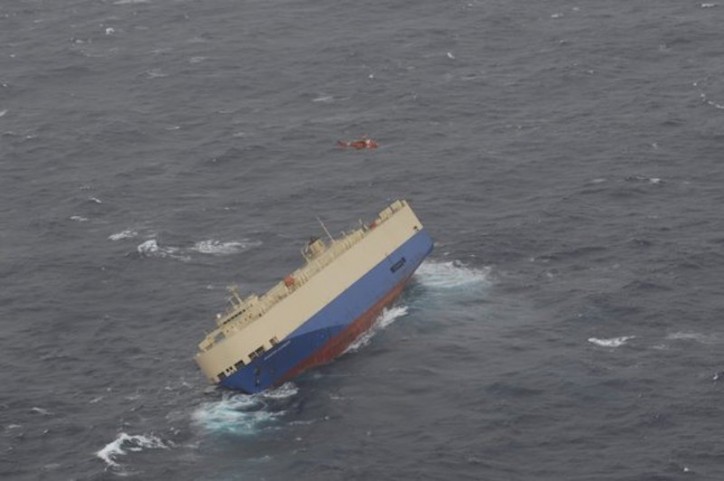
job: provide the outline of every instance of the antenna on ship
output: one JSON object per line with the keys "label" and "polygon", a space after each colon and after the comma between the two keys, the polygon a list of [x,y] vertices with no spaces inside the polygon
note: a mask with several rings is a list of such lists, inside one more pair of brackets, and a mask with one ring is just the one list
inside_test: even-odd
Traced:
{"label": "antenna on ship", "polygon": [[316,217],[316,218],[325,232],[329,238],[331,242],[334,242],[334,238],[333,238],[328,230],[322,221],[319,217]]}
{"label": "antenna on ship", "polygon": [[230,285],[232,286],[227,286],[227,291],[231,293],[233,297],[237,301],[238,305],[239,305],[243,304],[243,300],[241,298],[239,294],[239,289],[238,285]]}

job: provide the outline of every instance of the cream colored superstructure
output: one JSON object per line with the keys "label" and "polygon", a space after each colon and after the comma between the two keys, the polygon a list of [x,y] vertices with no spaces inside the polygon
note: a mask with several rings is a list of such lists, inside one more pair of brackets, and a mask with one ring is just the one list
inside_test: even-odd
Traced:
{"label": "cream colored superstructure", "polygon": [[220,374],[229,375],[281,341],[385,258],[423,227],[405,200],[398,200],[382,211],[376,220],[326,245],[320,239],[309,245],[304,255],[306,264],[292,273],[261,297],[252,295],[243,301],[235,292],[231,308],[217,319],[218,327],[201,342],[195,360],[209,379],[218,383]]}

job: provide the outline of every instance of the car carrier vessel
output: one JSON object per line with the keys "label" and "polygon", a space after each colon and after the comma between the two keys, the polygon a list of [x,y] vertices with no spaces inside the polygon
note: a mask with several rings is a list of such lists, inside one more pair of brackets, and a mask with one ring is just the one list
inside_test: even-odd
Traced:
{"label": "car carrier vessel", "polygon": [[376,219],[337,239],[312,239],[302,251],[305,264],[287,276],[262,296],[251,295],[243,299],[233,290],[230,309],[217,316],[217,326],[200,344],[195,360],[210,381],[228,388],[248,393],[256,393],[279,385],[311,367],[328,362],[342,353],[354,340],[371,327],[384,308],[394,302],[417,268],[433,248],[432,240],[406,201],[399,199],[380,212]]}

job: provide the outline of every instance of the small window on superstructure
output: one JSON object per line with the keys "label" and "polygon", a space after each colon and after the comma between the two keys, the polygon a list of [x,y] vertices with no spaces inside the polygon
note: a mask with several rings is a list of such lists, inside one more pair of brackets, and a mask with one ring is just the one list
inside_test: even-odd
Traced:
{"label": "small window on superstructure", "polygon": [[262,346],[261,346],[258,348],[253,352],[249,355],[250,359],[253,359],[261,355],[264,351],[264,347]]}
{"label": "small window on superstructure", "polygon": [[270,339],[270,344],[273,346],[279,343],[278,338],[275,336]]}

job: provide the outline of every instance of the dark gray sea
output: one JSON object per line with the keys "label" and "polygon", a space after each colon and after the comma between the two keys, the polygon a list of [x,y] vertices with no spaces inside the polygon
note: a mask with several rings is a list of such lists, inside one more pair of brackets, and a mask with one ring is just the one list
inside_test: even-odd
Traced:
{"label": "dark gray sea", "polygon": [[[0,19],[0,480],[399,480],[574,481],[720,480],[724,474],[724,4],[679,0],[411,1],[361,2],[345,0],[1,0]],[[243,293],[263,292],[300,264],[299,247],[321,231],[317,217],[335,234],[370,218],[396,198],[408,198],[437,245],[399,301],[342,357],[264,395],[248,396],[211,388],[192,360],[199,343],[226,305],[231,284]],[[380,144],[377,150],[344,150],[335,143],[368,135]]]}

